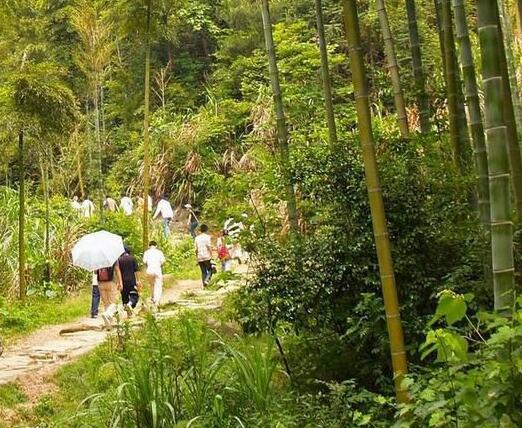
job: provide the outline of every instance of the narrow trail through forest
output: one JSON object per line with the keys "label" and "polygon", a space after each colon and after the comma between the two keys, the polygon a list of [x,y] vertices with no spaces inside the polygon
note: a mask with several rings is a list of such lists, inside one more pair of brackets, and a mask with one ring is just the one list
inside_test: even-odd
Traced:
{"label": "narrow trail through forest", "polygon": [[[105,341],[111,332],[104,329],[102,319],[82,318],[69,323],[50,326],[39,330],[11,345],[0,359],[0,385],[16,381],[20,383],[28,396],[35,395],[40,395],[39,391],[30,392],[32,386],[40,391],[39,384],[43,383],[43,378],[54,372],[57,368],[87,353]],[[157,313],[157,318],[168,318],[176,316],[180,308],[198,309],[209,310],[219,308],[225,295],[237,286],[233,283],[216,290],[203,290],[199,280],[178,280],[170,287],[164,290],[160,306],[161,310]],[[142,318],[136,317],[130,322],[138,324]],[[70,333],[66,331],[75,331]]]}

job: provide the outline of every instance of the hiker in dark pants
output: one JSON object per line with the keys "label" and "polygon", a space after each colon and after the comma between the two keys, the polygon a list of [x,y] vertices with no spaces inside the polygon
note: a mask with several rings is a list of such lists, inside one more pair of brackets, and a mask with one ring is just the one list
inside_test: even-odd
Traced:
{"label": "hiker in dark pants", "polygon": [[210,282],[213,273],[212,264],[212,255],[211,238],[208,232],[208,226],[204,224],[200,228],[200,233],[195,239],[195,251],[197,260],[201,270],[203,287],[206,287]]}
{"label": "hiker in dark pants", "polygon": [[100,294],[97,277],[96,273],[92,273],[92,289],[91,310],[91,318],[97,318],[98,314],[100,301],[101,299]]}
{"label": "hiker in dark pants", "polygon": [[127,247],[125,247],[125,251],[119,258],[117,262],[117,275],[118,287],[121,292],[123,306],[128,315],[131,316],[134,314],[133,309],[136,308],[139,298],[138,290],[139,286],[139,280],[137,275],[138,269],[138,265],[135,257],[131,254],[131,250]]}

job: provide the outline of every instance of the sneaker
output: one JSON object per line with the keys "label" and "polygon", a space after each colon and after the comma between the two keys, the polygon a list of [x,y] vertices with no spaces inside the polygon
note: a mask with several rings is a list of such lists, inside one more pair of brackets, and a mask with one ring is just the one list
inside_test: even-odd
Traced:
{"label": "sneaker", "polygon": [[90,318],[93,319],[95,319],[99,316],[96,314],[91,314]]}

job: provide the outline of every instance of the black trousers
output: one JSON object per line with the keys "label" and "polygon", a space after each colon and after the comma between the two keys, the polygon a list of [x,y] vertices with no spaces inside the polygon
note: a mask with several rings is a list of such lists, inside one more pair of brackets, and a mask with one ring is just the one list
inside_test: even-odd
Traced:
{"label": "black trousers", "polygon": [[139,296],[138,293],[135,288],[125,288],[125,286],[121,292],[122,300],[122,301],[124,305],[130,303],[131,307],[134,308],[136,307],[139,300]]}
{"label": "black trousers", "polygon": [[201,271],[203,285],[206,286],[208,285],[211,279],[212,275],[212,265],[210,260],[206,260],[208,261],[204,261],[198,262],[198,263],[200,267]]}

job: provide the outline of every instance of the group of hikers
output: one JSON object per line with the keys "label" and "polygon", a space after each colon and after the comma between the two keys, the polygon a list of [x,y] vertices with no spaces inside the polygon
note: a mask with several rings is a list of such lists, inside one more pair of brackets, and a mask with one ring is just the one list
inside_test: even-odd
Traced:
{"label": "group of hikers", "polygon": [[[144,204],[144,198],[140,196],[137,199],[136,210],[134,210],[135,204],[130,196],[123,194],[118,205],[116,200],[109,196],[105,196],[103,202],[103,208],[110,212],[116,212],[120,211],[130,217],[135,212],[142,212]],[[152,217],[153,220],[162,219],[163,232],[165,237],[170,236],[170,225],[174,217],[174,211],[170,202],[163,195],[157,201],[154,213]],[[85,218],[89,218],[93,216],[96,209],[95,204],[86,196],[84,200],[80,202],[79,196],[74,196],[71,202],[72,208],[81,216]],[[184,207],[188,212],[187,228],[192,237],[196,238],[196,232],[199,222],[196,212],[190,204],[185,204]],[[151,213],[153,209],[153,200],[149,194],[147,206]]]}
{"label": "group of hikers", "polygon": [[[91,318],[98,318],[100,302],[103,306],[102,319],[107,327],[111,326],[116,315],[120,315],[121,307],[129,318],[135,315],[143,286],[140,279],[138,262],[130,247],[124,246],[124,252],[113,266],[106,267],[99,269],[92,274],[92,285]],[[208,225],[203,224],[198,228],[198,219],[190,203],[184,206],[188,211],[187,230],[194,239],[194,246],[195,256],[201,271],[201,278],[203,287],[207,287],[210,283],[213,275],[217,271],[214,259],[214,252],[221,263],[222,272],[230,272],[232,259],[242,263],[248,255],[242,249],[236,238],[244,228],[243,223],[230,218],[225,222],[224,227],[217,239],[215,252]],[[151,311],[157,311],[163,292],[163,267],[166,262],[166,258],[163,252],[159,249],[156,241],[150,241],[148,249],[144,252],[142,261],[145,268],[145,276],[150,287],[150,299],[148,304]],[[160,198],[157,202],[153,218],[160,217],[163,221],[163,232],[167,237],[170,233],[170,223],[175,215],[170,203],[164,198]],[[106,208],[112,211],[116,203],[105,197],[107,204]],[[118,207],[123,210],[126,202]],[[121,305],[119,301],[121,295]]]}

